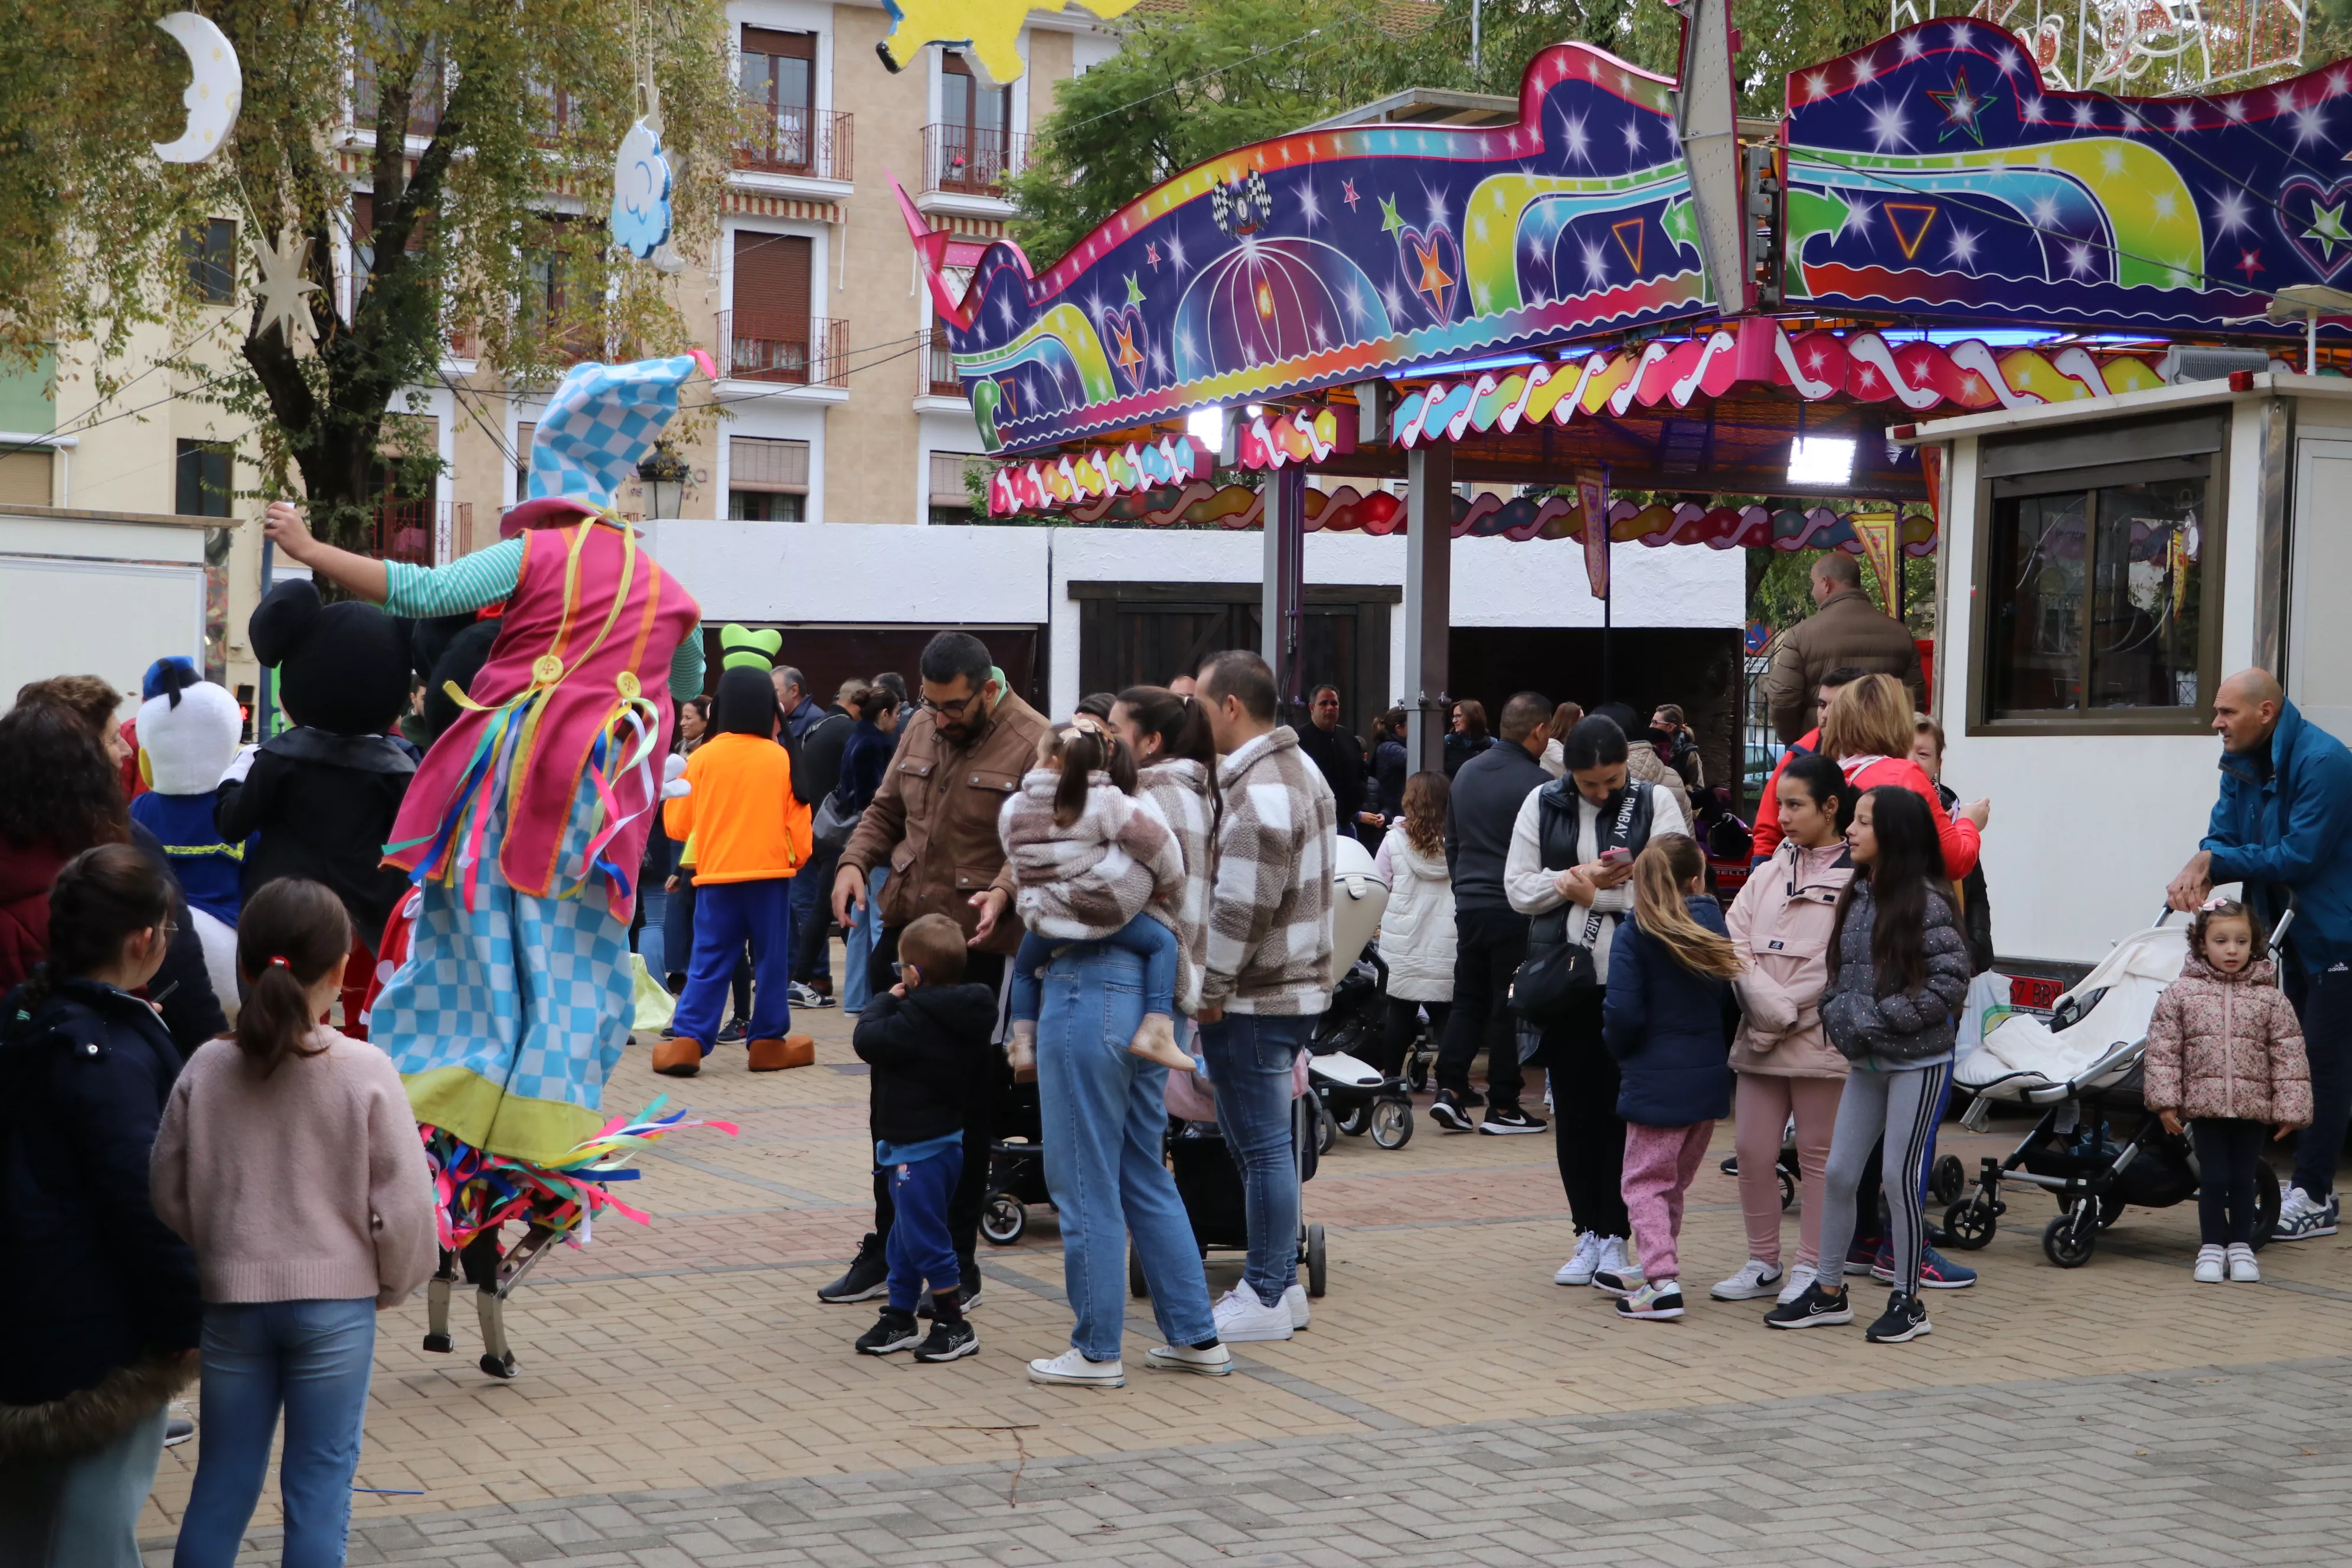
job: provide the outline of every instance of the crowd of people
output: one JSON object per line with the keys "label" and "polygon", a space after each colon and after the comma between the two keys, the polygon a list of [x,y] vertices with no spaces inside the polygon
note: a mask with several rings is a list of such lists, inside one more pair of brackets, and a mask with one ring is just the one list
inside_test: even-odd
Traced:
{"label": "crowd of people", "polygon": [[[525,544],[501,566],[392,570],[305,539],[288,511],[274,533],[359,601],[271,596],[253,629],[277,653],[294,728],[245,749],[212,687],[173,660],[151,669],[128,744],[108,686],[79,676],[25,687],[0,731],[0,1257],[43,1286],[0,1305],[0,1560],[126,1565],[178,1391],[200,1372],[205,1439],[174,1560],[184,1568],[233,1562],[281,1424],[289,1562],[341,1560],[378,1312],[472,1260],[513,1209],[466,1228],[448,1177],[459,1159],[559,1172],[635,1016],[620,1009],[640,963],[677,996],[654,1068],[688,1078],[739,1042],[751,1071],[813,1060],[792,1009],[843,1007],[870,1075],[874,1226],[824,1303],[881,1302],[854,1352],[948,1363],[979,1350],[977,1241],[1001,1108],[1034,1094],[1074,1320],[1067,1350],[1028,1363],[1039,1384],[1121,1385],[1130,1247],[1160,1333],[1148,1369],[1223,1376],[1235,1345],[1308,1330],[1293,1111],[1309,1036],[1334,999],[1334,873],[1365,858],[1386,885],[1379,1070],[1434,1047],[1433,1121],[1451,1134],[1551,1134],[1574,1246],[1554,1277],[1640,1323],[1685,1316],[1683,1208],[1721,1119],[1733,1118],[1746,1257],[1706,1294],[1785,1331],[1853,1323],[1852,1274],[1890,1287],[1864,1337],[1897,1343],[1931,1332],[1926,1294],[1976,1279],[1938,1252],[1925,1198],[1969,985],[1993,958],[1981,848],[1990,807],[1942,784],[1943,734],[1895,671],[1824,668],[1737,853],[1682,709],[1557,703],[1534,691],[1454,706],[1438,767],[1414,770],[1399,711],[1354,736],[1332,687],[1307,691],[1295,728],[1267,664],[1239,650],[1049,720],[1024,700],[974,636],[940,633],[914,673],[847,681],[821,704],[774,635],[726,627],[710,680],[689,604],[632,658],[667,667],[674,707],[582,656],[614,691],[569,710],[530,637],[581,611],[562,547]],[[2202,1163],[2197,1281],[2255,1280],[2253,1178],[2265,1139],[2302,1134],[2278,1239],[2334,1233],[2333,1173],[2352,1107],[2344,972],[2352,953],[2352,757],[2252,670],[2221,687],[2224,784],[2206,840],[2168,892],[2194,918],[2189,964],[2150,1028],[2146,1103]],[[1218,1130],[1241,1178],[1248,1245],[1238,1284],[1214,1297],[1164,1146],[1171,1112]],[[466,615],[502,593],[506,617],[398,736],[412,660],[374,679],[371,596],[408,616]],[[587,770],[540,794],[501,718],[527,712],[577,742]],[[1791,1157],[1803,1196],[1793,1251],[1785,1245],[1778,1168]],[[618,823],[588,804],[636,781],[648,809]],[[1750,858],[1734,898],[1712,888],[1729,852]],[[568,548],[627,552],[592,519]],[[2265,944],[2289,894],[2299,910],[2283,952]],[[624,563],[606,583],[614,607],[645,584]],[[1836,601],[1839,556],[1815,594]]]}

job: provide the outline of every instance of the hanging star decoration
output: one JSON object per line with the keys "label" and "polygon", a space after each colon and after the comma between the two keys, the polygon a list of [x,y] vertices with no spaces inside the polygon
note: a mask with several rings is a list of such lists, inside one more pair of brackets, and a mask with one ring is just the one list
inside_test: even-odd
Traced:
{"label": "hanging star decoration", "polygon": [[1127,290],[1126,304],[1129,306],[1138,306],[1145,302],[1146,297],[1139,286],[1137,274],[1129,273],[1124,276]]}
{"label": "hanging star decoration", "polygon": [[1405,227],[1391,196],[1381,196],[1379,200],[1382,216],[1381,229],[1383,233],[1394,233]]}
{"label": "hanging star decoration", "polygon": [[316,341],[304,295],[318,290],[319,285],[302,276],[310,241],[290,226],[282,228],[274,246],[258,237],[257,226],[247,226],[256,236],[253,244],[258,278],[257,287],[257,318],[250,335],[257,339],[275,325],[288,348],[297,350]]}
{"label": "hanging star decoration", "polygon": [[2341,243],[2352,247],[2352,231],[2347,230],[2343,214],[2346,204],[2340,202],[2333,207],[2323,206],[2315,201],[2312,207],[2313,226],[2303,232],[2303,237],[2317,241],[2322,248],[2324,260],[2333,262],[2333,246]]}
{"label": "hanging star decoration", "polygon": [[1990,93],[1979,96],[1971,89],[1964,65],[1955,69],[1953,86],[1948,90],[1927,89],[1927,96],[1945,110],[1946,123],[1938,132],[1939,141],[1956,133],[1964,134],[1980,147],[1983,142],[1980,116],[1997,99],[1997,95]]}

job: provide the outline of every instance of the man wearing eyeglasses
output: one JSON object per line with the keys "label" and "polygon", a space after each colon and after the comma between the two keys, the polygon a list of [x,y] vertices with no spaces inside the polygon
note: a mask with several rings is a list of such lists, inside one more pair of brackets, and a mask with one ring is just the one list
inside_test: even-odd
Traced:
{"label": "man wearing eyeglasses", "polygon": [[[875,993],[888,991],[901,930],[921,915],[938,913],[958,923],[969,944],[963,979],[1001,990],[1006,961],[1017,947],[1023,927],[1010,910],[1013,886],[996,825],[1003,805],[1034,763],[1047,721],[1010,690],[982,642],[966,633],[941,632],[927,646],[919,663],[920,701],[898,729],[898,743],[884,780],[841,856],[833,888],[833,911],[845,929],[866,909],[867,877],[880,868],[889,871],[879,897],[884,932],[874,947],[869,979]],[[948,1207],[968,1304],[977,1298],[980,1276],[972,1261],[989,1161],[990,1129],[982,1113],[967,1120],[965,1173]],[[877,1181],[877,1226],[845,1276],[818,1292],[824,1302],[854,1302],[880,1295],[888,1271],[881,1251],[892,1218],[887,1189]]]}

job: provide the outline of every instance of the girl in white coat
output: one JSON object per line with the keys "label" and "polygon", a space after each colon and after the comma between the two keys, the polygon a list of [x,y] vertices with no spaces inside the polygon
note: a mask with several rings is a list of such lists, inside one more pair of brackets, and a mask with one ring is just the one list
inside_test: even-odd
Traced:
{"label": "girl in white coat", "polygon": [[1424,771],[1412,774],[1405,784],[1400,818],[1389,827],[1374,860],[1391,890],[1380,927],[1379,952],[1388,969],[1388,1012],[1377,1068],[1388,1077],[1400,1074],[1422,1010],[1428,1012],[1432,1038],[1442,1036],[1451,1002],[1456,951],[1454,900],[1443,841],[1451,784],[1443,772]]}

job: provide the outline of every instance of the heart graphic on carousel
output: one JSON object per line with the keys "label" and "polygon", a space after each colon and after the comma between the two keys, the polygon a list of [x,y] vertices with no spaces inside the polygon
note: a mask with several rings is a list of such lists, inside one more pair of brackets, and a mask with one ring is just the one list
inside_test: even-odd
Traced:
{"label": "heart graphic on carousel", "polygon": [[1112,363],[1117,366],[1130,393],[1143,388],[1144,370],[1150,354],[1145,320],[1138,308],[1130,305],[1103,310],[1101,319],[1104,344]]}
{"label": "heart graphic on carousel", "polygon": [[2296,175],[2283,182],[2277,207],[2281,230],[2321,281],[2330,281],[2352,261],[2352,175],[2326,184],[2305,175]]}
{"label": "heart graphic on carousel", "polygon": [[1460,248],[1450,230],[1442,224],[1433,224],[1427,231],[1406,225],[1397,231],[1401,266],[1407,289],[1422,300],[1436,322],[1451,321],[1451,303],[1463,270]]}

